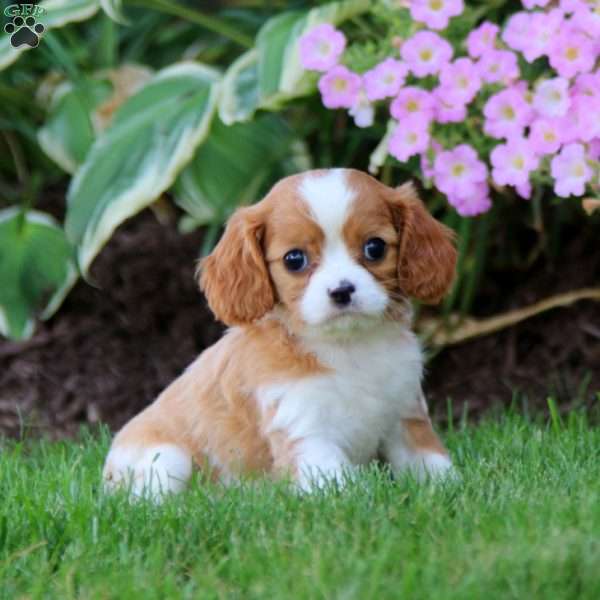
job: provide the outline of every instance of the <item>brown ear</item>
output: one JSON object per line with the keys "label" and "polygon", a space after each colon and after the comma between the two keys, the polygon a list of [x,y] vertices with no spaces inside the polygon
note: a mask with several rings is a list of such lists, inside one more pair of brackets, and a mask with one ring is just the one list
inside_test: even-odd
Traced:
{"label": "brown ear", "polygon": [[406,183],[394,191],[394,207],[399,216],[400,242],[398,264],[398,272],[400,287],[409,296],[428,304],[438,303],[448,292],[454,280],[457,255],[453,242],[454,232],[433,218],[423,205],[411,183]]}
{"label": "brown ear", "polygon": [[264,211],[258,206],[239,208],[232,216],[221,239],[211,254],[200,263],[200,287],[206,296],[208,303],[216,318],[228,325],[247,324],[263,316],[273,308],[275,300],[272,286],[260,243],[264,232]]}

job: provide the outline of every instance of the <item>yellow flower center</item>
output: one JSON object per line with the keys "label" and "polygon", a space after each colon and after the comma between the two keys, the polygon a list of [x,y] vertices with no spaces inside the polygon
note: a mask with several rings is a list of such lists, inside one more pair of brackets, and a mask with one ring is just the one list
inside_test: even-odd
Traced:
{"label": "yellow flower center", "polygon": [[507,105],[502,109],[502,113],[504,117],[508,120],[512,120],[516,117],[515,112],[512,106]]}
{"label": "yellow flower center", "polygon": [[548,142],[551,142],[556,140],[556,136],[554,132],[552,131],[546,131],[543,136],[544,140]]}
{"label": "yellow flower center", "polygon": [[453,176],[458,177],[464,173],[465,169],[465,165],[461,163],[456,163],[452,168],[452,172]]}
{"label": "yellow flower center", "polygon": [[580,163],[573,168],[573,175],[580,178],[584,176],[585,174],[584,166]]}
{"label": "yellow flower center", "polygon": [[410,112],[416,112],[420,109],[419,108],[418,102],[414,100],[411,100],[406,103],[406,110]]}
{"label": "yellow flower center", "polygon": [[443,8],[443,4],[444,4],[443,0],[430,0],[429,2],[429,6],[431,10],[439,11]]}
{"label": "yellow flower center", "polygon": [[347,82],[345,79],[341,78],[336,78],[333,82],[333,87],[335,91],[342,92],[346,90],[347,88]]}
{"label": "yellow flower center", "polygon": [[325,41],[321,41],[318,47],[318,51],[321,55],[325,56],[329,54],[330,52],[330,45],[329,43]]}
{"label": "yellow flower center", "polygon": [[523,169],[524,167],[524,160],[522,156],[518,156],[513,158],[513,166],[518,169]]}
{"label": "yellow flower center", "polygon": [[579,49],[575,47],[568,47],[565,53],[566,58],[571,61],[576,60],[579,56]]}
{"label": "yellow flower center", "polygon": [[417,135],[413,132],[408,135],[407,138],[408,143],[413,144],[415,144],[417,141]]}
{"label": "yellow flower center", "polygon": [[460,88],[466,89],[468,86],[469,82],[468,78],[464,77],[459,77],[458,82]]}
{"label": "yellow flower center", "polygon": [[431,60],[433,55],[431,50],[429,49],[425,49],[420,52],[420,57],[423,61],[427,61]]}

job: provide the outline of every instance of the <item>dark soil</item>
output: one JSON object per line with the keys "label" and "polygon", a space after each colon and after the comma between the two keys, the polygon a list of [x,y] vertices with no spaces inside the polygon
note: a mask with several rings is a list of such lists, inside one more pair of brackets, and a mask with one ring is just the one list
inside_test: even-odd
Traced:
{"label": "dark soil", "polygon": [[[33,339],[20,343],[0,340],[0,432],[15,436],[27,431],[58,437],[75,433],[82,424],[107,423],[115,429],[145,406],[207,346],[219,337],[223,328],[213,319],[194,281],[195,261],[201,241],[201,233],[180,236],[174,225],[160,225],[148,210],[121,228],[97,259],[91,272],[96,288],[80,281],[55,317],[39,326]],[[434,412],[440,419],[446,415],[448,396],[456,415],[466,406],[476,415],[494,405],[510,405],[515,390],[521,391],[531,407],[543,405],[551,392],[565,409],[592,398],[592,393],[600,389],[600,303],[582,301],[572,307],[554,310],[498,334],[445,349],[430,362],[425,386]],[[492,274],[481,293],[481,306],[508,309],[528,304],[557,292],[589,286],[600,281],[600,253],[574,240],[564,258],[564,265],[538,269],[534,278],[524,277],[509,289],[500,274]]]}

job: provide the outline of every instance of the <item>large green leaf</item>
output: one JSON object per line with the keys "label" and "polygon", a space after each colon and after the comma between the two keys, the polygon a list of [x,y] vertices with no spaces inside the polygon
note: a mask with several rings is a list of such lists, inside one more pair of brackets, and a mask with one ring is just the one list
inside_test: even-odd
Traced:
{"label": "large green leaf", "polygon": [[85,78],[74,85],[69,82],[64,82],[54,92],[49,111],[49,116],[44,125],[38,132],[38,141],[45,153],[67,172],[73,174],[84,159],[95,138],[95,133],[91,118],[92,111],[111,94],[112,87],[108,81]]}
{"label": "large green leaf", "polygon": [[49,215],[36,211],[30,211],[23,215],[16,206],[0,211],[0,334],[17,339],[29,338],[34,328],[35,317],[47,318],[53,314],[77,278],[77,274],[72,257],[72,249],[67,240],[63,231]]}
{"label": "large green leaf", "polygon": [[118,110],[111,126],[92,146],[83,164],[72,181],[69,189],[66,225],[67,237],[78,246],[78,260],[81,270],[85,273],[94,257],[119,224],[151,203],[172,184],[182,168],[191,158],[196,148],[206,136],[214,113],[218,90],[219,75],[216,71],[194,63],[179,63],[159,72],[153,79]]}
{"label": "large green leaf", "polygon": [[141,65],[122,63],[118,68],[101,70],[89,77],[79,78],[75,83],[67,81],[57,86],[51,94],[46,122],[38,131],[38,142],[47,155],[66,171],[72,175],[84,161],[88,151],[97,136],[107,128],[118,108],[152,78],[153,74],[149,68]]}
{"label": "large green leaf", "polygon": [[222,222],[235,207],[257,201],[259,191],[272,174],[275,166],[291,156],[290,148],[295,139],[293,133],[281,118],[272,114],[263,114],[252,121],[226,126],[218,119],[214,120],[210,134],[197,151],[193,159],[180,175],[174,188],[176,202],[189,213],[198,224]]}
{"label": "large green leaf", "polygon": [[286,101],[312,92],[315,88],[316,77],[302,68],[299,53],[299,38],[316,25],[327,22],[337,24],[368,10],[372,4],[367,0],[345,0],[319,6],[307,11],[290,11],[269,19],[258,33],[256,40],[256,48],[247,52],[231,65],[224,77],[223,98],[220,108],[220,118],[224,123],[229,124],[250,119],[258,108],[277,109]]}
{"label": "large green leaf", "polygon": [[[44,27],[46,31],[59,28],[68,23],[86,20],[91,17],[98,11],[99,5],[98,0],[47,0],[39,3],[39,5],[45,12],[37,19]],[[2,33],[0,37],[0,70],[4,69],[15,61],[24,51],[32,49],[27,45],[22,45],[15,49],[10,43],[10,35]]]}

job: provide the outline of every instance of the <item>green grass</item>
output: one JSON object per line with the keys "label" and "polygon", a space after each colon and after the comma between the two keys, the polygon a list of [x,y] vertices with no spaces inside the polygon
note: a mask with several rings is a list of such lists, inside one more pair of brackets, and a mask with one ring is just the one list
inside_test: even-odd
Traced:
{"label": "green grass", "polygon": [[460,471],[461,480],[421,486],[407,477],[394,482],[375,467],[348,488],[299,497],[282,486],[259,481],[228,489],[195,482],[190,491],[157,507],[144,502],[130,505],[123,496],[105,497],[99,490],[100,469],[109,438],[85,435],[77,442],[4,442],[0,456],[0,598],[145,598],[261,598],[412,599],[599,598],[600,587],[600,430],[589,426],[582,415],[546,424],[510,416],[447,433],[446,439]]}

